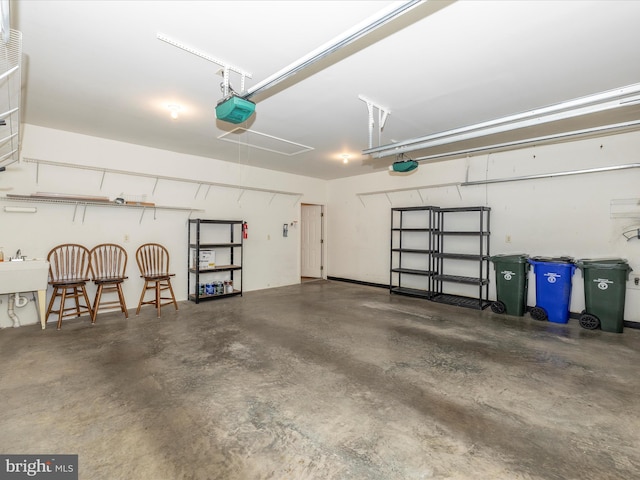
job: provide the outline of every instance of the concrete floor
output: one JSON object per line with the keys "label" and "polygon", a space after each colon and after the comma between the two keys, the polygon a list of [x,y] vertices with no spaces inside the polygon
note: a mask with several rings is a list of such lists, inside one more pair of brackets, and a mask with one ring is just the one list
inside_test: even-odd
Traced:
{"label": "concrete floor", "polygon": [[389,295],[387,290],[337,282],[320,281],[255,292],[214,302],[180,304],[179,312],[167,307],[159,320],[151,306],[126,321],[119,313],[100,314],[93,328],[87,318],[66,321],[58,332],[52,319],[44,332],[36,326],[0,330],[0,399],[0,453],[79,454],[80,479],[136,480],[219,479],[545,479],[637,479],[640,471],[640,330],[626,329],[623,335],[581,329],[575,321],[561,325],[435,304],[419,299]]}

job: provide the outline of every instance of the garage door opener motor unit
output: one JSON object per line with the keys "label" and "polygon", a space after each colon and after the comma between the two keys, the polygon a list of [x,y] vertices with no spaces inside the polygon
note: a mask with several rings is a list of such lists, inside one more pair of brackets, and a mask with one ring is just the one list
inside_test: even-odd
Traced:
{"label": "garage door opener motor unit", "polygon": [[254,102],[243,98],[234,93],[232,93],[218,102],[215,109],[217,118],[222,121],[237,124],[244,122],[254,113],[256,106]]}

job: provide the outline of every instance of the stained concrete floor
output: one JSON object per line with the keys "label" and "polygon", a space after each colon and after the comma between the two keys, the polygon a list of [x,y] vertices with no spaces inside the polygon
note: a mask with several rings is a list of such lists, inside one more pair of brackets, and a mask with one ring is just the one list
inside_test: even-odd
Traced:
{"label": "stained concrete floor", "polygon": [[545,479],[638,479],[640,468],[640,375],[640,331],[628,329],[621,335],[581,329],[575,321],[561,325],[435,304],[424,300],[390,295],[383,289],[338,282],[321,281],[261,291],[198,305],[183,301],[178,312],[166,307],[159,320],[151,306],[126,320],[118,313],[100,314],[93,328],[85,318],[66,321],[59,332],[52,321],[44,332],[36,326],[0,330],[0,453],[79,454],[80,479],[168,479]]}

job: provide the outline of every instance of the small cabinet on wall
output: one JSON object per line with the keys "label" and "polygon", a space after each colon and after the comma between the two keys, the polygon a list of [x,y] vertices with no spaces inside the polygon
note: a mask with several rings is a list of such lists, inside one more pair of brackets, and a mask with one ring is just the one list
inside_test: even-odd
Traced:
{"label": "small cabinet on wall", "polygon": [[242,220],[228,220],[190,219],[188,229],[189,256],[188,261],[188,298],[196,303],[206,300],[213,300],[242,294],[242,277],[243,251]]}
{"label": "small cabinet on wall", "polygon": [[406,207],[406,208],[392,208],[391,228],[390,293],[428,298],[433,295],[433,269],[434,261],[432,256],[435,252],[433,235],[435,220],[434,207]]}

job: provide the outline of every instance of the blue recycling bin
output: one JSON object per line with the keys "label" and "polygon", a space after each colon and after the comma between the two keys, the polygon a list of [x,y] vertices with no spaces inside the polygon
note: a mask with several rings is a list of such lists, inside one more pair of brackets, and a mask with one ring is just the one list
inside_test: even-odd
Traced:
{"label": "blue recycling bin", "polygon": [[532,265],[535,276],[536,296],[536,306],[530,310],[531,317],[537,320],[547,320],[551,322],[566,324],[569,319],[569,310],[572,286],[572,278],[576,269],[573,259],[569,257],[532,257],[527,260]]}

